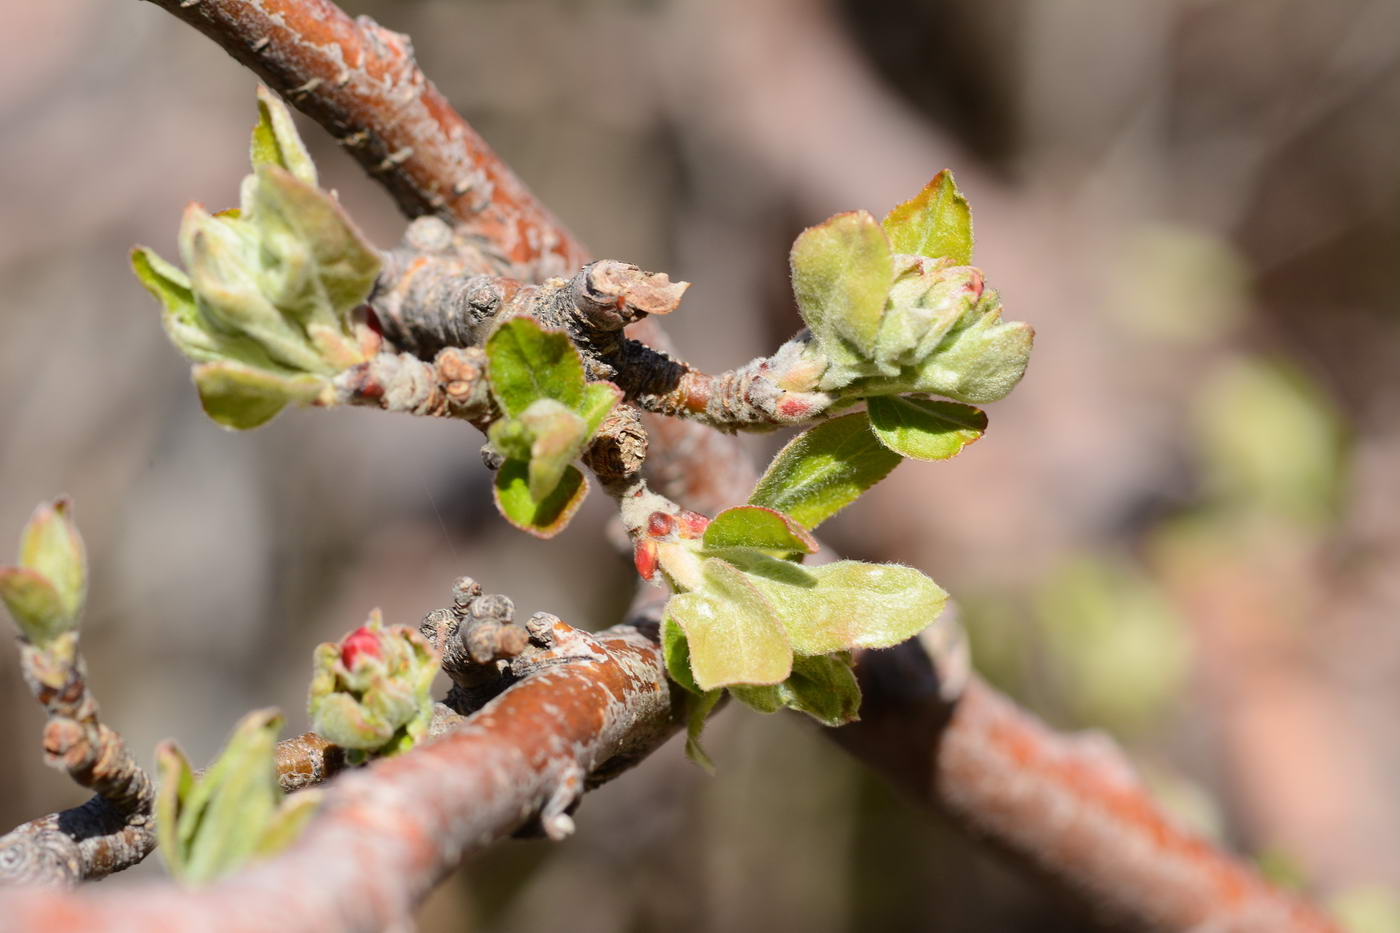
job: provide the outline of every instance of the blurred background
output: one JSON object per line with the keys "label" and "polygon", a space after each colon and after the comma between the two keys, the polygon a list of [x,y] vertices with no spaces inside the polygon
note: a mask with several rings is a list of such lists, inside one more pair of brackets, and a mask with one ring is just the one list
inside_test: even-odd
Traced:
{"label": "blurred background", "polygon": [[[771,350],[799,326],[786,279],[788,246],[799,229],[842,209],[886,210],[950,166],[975,209],[978,266],[1039,338],[1025,381],[991,409],[989,436],[949,464],[908,463],[822,532],[846,555],[916,564],[957,597],[982,672],[1056,726],[1113,733],[1179,817],[1337,908],[1358,931],[1400,930],[1400,322],[1400,4],[1391,0],[1148,0],[1124,5],[1077,0],[520,0],[489,2],[345,2],[414,39],[420,63],[456,105],[593,251],[696,283],[667,325],[693,363],[717,371]],[[162,337],[155,304],[128,273],[127,249],[139,241],[171,257],[183,203],[234,204],[255,111],[252,77],[205,39],[149,4],[68,0],[15,5],[0,36],[0,316],[0,542],[13,540],[37,500],[72,494],[93,565],[84,648],[104,716],[144,757],[166,735],[204,762],[248,708],[279,704],[300,732],[312,646],[356,626],[375,605],[403,624],[448,601],[457,574],[593,629],[616,622],[632,589],[629,563],[597,544],[610,510],[597,494],[562,538],[539,543],[495,517],[474,431],[463,425],[362,411],[290,412],[246,436],[222,431],[202,416],[184,362]],[[801,720],[729,709],[710,726],[714,778],[686,762],[676,742],[582,804],[577,836],[562,844],[511,841],[463,867],[419,912],[424,931],[1083,930],[1093,922],[873,779]],[[9,652],[0,654],[0,821],[9,826],[84,798],[40,760],[41,717]],[[303,127],[324,178],[378,245],[395,243],[404,221],[316,127]],[[760,457],[782,439],[752,439]]]}

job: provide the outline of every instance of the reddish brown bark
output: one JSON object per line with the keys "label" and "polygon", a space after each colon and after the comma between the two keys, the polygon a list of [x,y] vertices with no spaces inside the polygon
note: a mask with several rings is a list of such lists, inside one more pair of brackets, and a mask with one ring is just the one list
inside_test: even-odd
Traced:
{"label": "reddish brown bark", "polygon": [[559,639],[553,658],[442,738],[406,754],[342,776],[328,786],[322,811],[292,849],[205,889],[188,892],[168,883],[72,892],[26,891],[4,896],[5,928],[61,931],[178,930],[380,931],[406,923],[416,902],[466,854],[511,834],[537,817],[556,820],[586,787],[645,756],[672,734],[677,725],[659,652],[651,639],[624,625],[594,637],[576,632]]}

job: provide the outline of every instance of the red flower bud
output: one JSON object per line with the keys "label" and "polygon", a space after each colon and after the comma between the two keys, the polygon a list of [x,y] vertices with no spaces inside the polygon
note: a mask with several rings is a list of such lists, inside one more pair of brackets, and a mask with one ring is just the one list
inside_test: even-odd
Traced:
{"label": "red flower bud", "polygon": [[634,563],[638,572],[644,580],[650,581],[655,574],[658,564],[658,552],[656,542],[645,538],[638,541],[634,548]]}
{"label": "red flower bud", "polygon": [[678,517],[678,521],[681,537],[693,539],[701,537],[709,523],[710,519],[702,514],[689,510],[682,510]]}
{"label": "red flower bud", "polygon": [[668,535],[673,531],[675,523],[672,517],[666,513],[658,511],[652,513],[648,520],[647,533],[652,537],[663,537]]}
{"label": "red flower bud", "polygon": [[353,670],[361,657],[377,658],[381,657],[381,652],[378,635],[368,627],[362,626],[346,636],[341,645],[341,662],[348,669]]}

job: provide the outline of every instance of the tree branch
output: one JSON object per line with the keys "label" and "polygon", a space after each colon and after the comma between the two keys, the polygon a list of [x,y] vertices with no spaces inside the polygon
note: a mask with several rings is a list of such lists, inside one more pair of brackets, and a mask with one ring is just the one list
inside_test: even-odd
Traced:
{"label": "tree branch", "polygon": [[8,893],[2,901],[8,925],[51,932],[131,929],[308,930],[380,931],[406,922],[415,903],[466,855],[539,821],[545,826],[565,815],[581,794],[640,760],[671,736],[679,725],[658,647],[645,630],[655,630],[655,608],[625,624],[594,636],[559,624],[552,649],[531,659],[532,669],[463,724],[432,742],[340,777],[326,788],[320,813],[290,850],[204,889],[185,892],[166,882],[118,889],[71,892],[25,891]]}

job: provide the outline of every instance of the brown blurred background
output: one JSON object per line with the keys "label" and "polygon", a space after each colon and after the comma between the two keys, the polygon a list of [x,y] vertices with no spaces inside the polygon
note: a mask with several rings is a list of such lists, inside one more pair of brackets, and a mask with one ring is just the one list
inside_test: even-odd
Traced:
{"label": "brown blurred background", "polygon": [[[1029,373],[1014,396],[992,407],[989,436],[950,464],[907,464],[823,533],[849,555],[916,564],[958,597],[983,672],[1057,726],[1112,732],[1182,819],[1258,858],[1268,872],[1334,903],[1358,930],[1400,930],[1400,386],[1396,263],[1400,214],[1400,3],[1368,0],[1155,0],[1118,4],[1072,0],[525,0],[478,2],[346,2],[414,39],[421,64],[473,123],[593,250],[696,283],[668,327],[694,363],[720,370],[772,349],[799,325],[785,278],[787,248],[797,231],[839,209],[886,210],[949,165],[975,208],[978,265],[1039,337]],[[361,412],[291,412],[247,436],[223,432],[200,414],[187,371],[125,263],[136,241],[171,255],[183,203],[233,204],[254,112],[253,79],[208,41],[148,4],[71,0],[13,5],[0,38],[0,294],[0,542],[12,540],[37,500],[69,492],[89,545],[93,577],[83,643],[106,719],[145,754],[166,735],[206,761],[246,709],[279,704],[299,732],[312,646],[354,627],[374,605],[404,624],[446,601],[456,574],[592,628],[615,622],[632,587],[628,564],[597,544],[608,509],[596,494],[566,535],[546,544],[512,531],[493,513],[474,432],[462,425]],[[583,803],[577,837],[565,843],[511,842],[463,868],[420,912],[425,931],[1091,930],[1090,921],[880,785],[799,720],[728,710],[710,728],[715,778],[686,763],[677,744]],[[83,798],[39,760],[37,709],[8,653],[0,657],[0,822],[11,825]],[[324,177],[377,244],[392,245],[404,222],[318,128],[304,127]]]}

